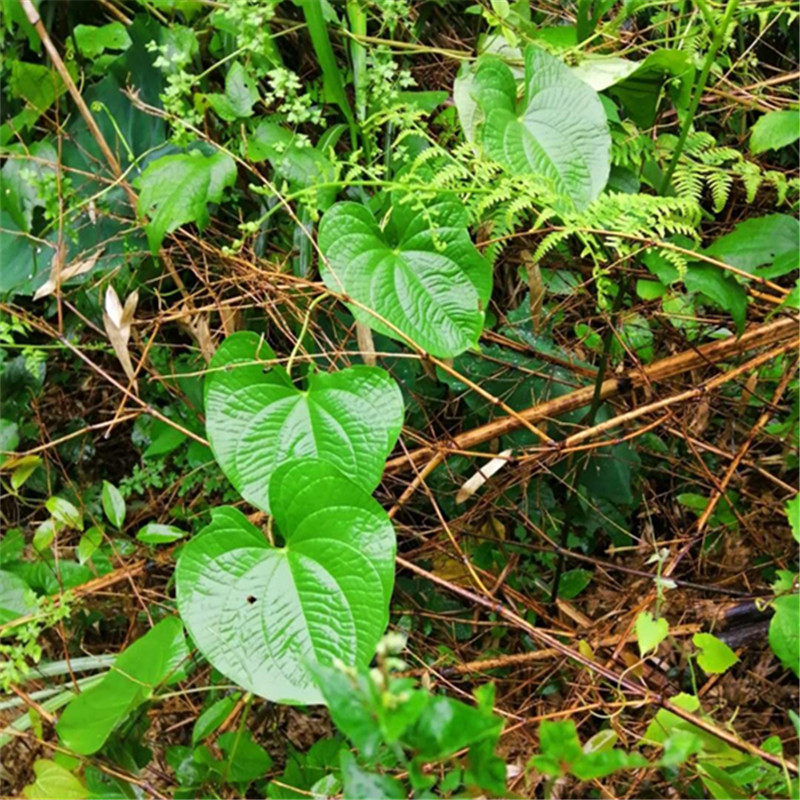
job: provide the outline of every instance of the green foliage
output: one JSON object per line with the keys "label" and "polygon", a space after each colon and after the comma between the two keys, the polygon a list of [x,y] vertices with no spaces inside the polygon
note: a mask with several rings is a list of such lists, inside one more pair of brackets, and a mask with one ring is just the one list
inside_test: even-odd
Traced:
{"label": "green foliage", "polygon": [[769,632],[769,642],[773,651],[787,669],[791,669],[796,675],[800,675],[800,594],[791,594],[778,597],[773,601],[774,615],[770,623]]}
{"label": "green foliage", "polygon": [[[615,704],[580,720],[582,744],[573,720],[544,720],[529,768],[509,788],[492,683],[455,699],[466,683],[447,684],[447,669],[471,648],[493,658],[504,713],[524,688],[545,718],[575,685],[575,661],[561,657],[527,683],[502,656],[536,645],[496,608],[476,619],[465,586],[571,639],[572,597],[591,618],[628,574],[654,584],[656,601],[634,619],[640,657],[655,656],[675,686],[719,674],[720,698],[752,674],[754,644],[737,656],[711,633],[668,639],[681,578],[712,589],[743,550],[748,587],[771,584],[769,644],[778,659],[765,679],[786,689],[799,667],[796,561],[752,512],[767,513],[770,492],[797,463],[797,382],[787,353],[715,387],[714,398],[687,409],[682,391],[757,354],[754,349],[662,384],[646,365],[762,324],[798,305],[797,101],[787,80],[797,12],[783,4],[667,5],[580,0],[573,9],[503,0],[463,7],[454,2],[271,0],[141,0],[138,4],[36,4],[56,50],[45,49],[18,0],[2,0],[3,98],[0,137],[0,301],[0,474],[5,528],[0,541],[0,689],[25,689],[2,706],[20,709],[1,742],[27,730],[56,751],[52,761],[37,760],[25,797],[130,797],[152,788],[175,797],[452,797],[539,793],[657,794],[666,783],[684,797],[796,797],[797,784],[786,771],[713,735],[715,725],[753,740],[752,718],[767,719],[760,708],[733,716],[680,693],[672,702],[705,720],[707,731],[664,709],[626,708],[627,684],[606,683],[596,700]],[[480,427],[546,401],[558,410],[534,419],[556,442],[597,425],[576,449],[545,446],[530,430]],[[714,481],[732,462],[738,471],[691,550],[669,551],[708,506]],[[139,298],[125,342],[108,342],[103,297]],[[341,736],[277,754],[284,728],[298,721],[316,737],[328,713]],[[400,573],[394,606],[396,538],[388,506],[401,515],[403,555],[435,580]],[[384,631],[412,633],[413,656],[427,672],[423,686],[399,676],[404,638]],[[649,721],[641,742],[658,761],[616,748],[617,730],[636,737]],[[446,463],[419,459],[401,476],[404,448],[421,446]],[[559,410],[558,397],[593,393],[590,407]],[[198,713],[171,721],[177,693]],[[679,552],[680,578],[662,578],[662,566]],[[796,496],[786,507],[794,540],[800,528]],[[780,761],[784,745],[773,736],[758,746]],[[609,663],[606,647],[590,638],[594,663]],[[272,702],[329,707],[275,711]],[[477,430],[474,447],[451,437]],[[637,681],[643,667],[621,650]],[[579,682],[596,690],[590,666]],[[76,105],[66,73],[86,102]]]}
{"label": "green foliage", "polygon": [[643,657],[657,648],[660,643],[669,635],[669,625],[667,620],[663,617],[655,619],[650,611],[643,611],[637,616],[635,624],[635,629],[640,652]]}
{"label": "green foliage", "polygon": [[319,243],[328,260],[322,271],[326,285],[334,291],[343,293],[356,302],[348,304],[355,319],[392,338],[412,341],[434,356],[452,357],[475,345],[483,327],[484,313],[491,291],[491,270],[469,239],[466,212],[458,201],[443,197],[422,207],[404,198],[393,206],[389,225],[382,229],[369,209],[353,203],[337,204],[325,214],[320,228]]}
{"label": "green foliage", "polygon": [[52,760],[46,759],[38,759],[34,764],[35,782],[25,787],[23,794],[29,800],[85,800],[90,796],[87,789],[76,776],[63,766]]}
{"label": "green foliage", "polygon": [[151,252],[156,254],[166,235],[187,222],[194,222],[201,232],[209,222],[208,203],[220,203],[224,189],[232,185],[236,179],[236,169],[233,161],[226,153],[218,152],[210,156],[204,156],[198,149],[184,155],[164,156],[150,164],[138,180],[140,191],[137,209],[140,217],[147,218],[146,229]]}
{"label": "green foliage", "polygon": [[62,713],[57,725],[57,730],[62,743],[71,750],[82,755],[89,755],[101,749],[117,726],[134,709],[150,698],[161,683],[178,680],[183,673],[182,668],[188,654],[180,621],[173,616],[159,623],[146,634],[137,640],[120,655],[102,681],[74,698]]}
{"label": "green foliage", "polygon": [[647,760],[638,753],[628,753],[613,747],[617,735],[607,736],[598,735],[581,746],[574,722],[570,720],[553,721],[544,719],[539,728],[539,753],[531,758],[527,766],[553,778],[571,774],[581,780],[591,780],[607,776],[621,769],[640,767],[647,765]]}
{"label": "green foliage", "polygon": [[382,508],[358,486],[326,462],[309,458],[283,462],[270,479],[270,502],[277,530],[285,544],[277,549],[241,513],[230,507],[212,510],[212,523],[184,548],[176,569],[178,603],[181,614],[197,645],[217,668],[251,691],[278,702],[315,703],[322,699],[309,671],[317,657],[328,663],[337,658],[348,664],[367,664],[388,621],[388,606],[393,588],[395,541],[392,525]]}
{"label": "green foliage", "polygon": [[707,674],[715,674],[722,673],[738,662],[738,658],[727,644],[711,634],[705,633],[696,633],[691,640],[700,651],[697,657],[698,664]]}
{"label": "green foliage", "polygon": [[800,138],[800,117],[795,109],[787,111],[773,111],[762,115],[751,129],[750,144],[750,153],[757,154],[785,147],[794,143]]}
{"label": "green foliage", "polygon": [[516,81],[510,69],[497,59],[484,56],[479,62],[475,73],[472,92],[483,115],[479,136],[486,153],[517,174],[533,173],[552,182],[553,190],[580,208],[587,206],[604,188],[609,175],[611,142],[604,109],[596,93],[586,84],[572,75],[563,62],[531,44],[525,51],[524,97],[518,107],[516,100]]}
{"label": "green foliage", "polygon": [[329,462],[367,491],[374,489],[380,479],[386,457],[396,442],[402,424],[403,410],[399,388],[384,370],[374,367],[357,366],[331,374],[309,371],[306,390],[297,389],[282,365],[262,367],[259,362],[276,356],[254,333],[242,332],[228,337],[212,359],[205,391],[208,437],[216,459],[225,474],[246,499],[266,511],[270,510],[268,487],[274,470],[287,459],[302,457],[319,458]]}
{"label": "green foliage", "polygon": [[[505,790],[505,764],[493,754],[503,726],[502,719],[493,714],[494,690],[490,684],[475,692],[477,707],[415,688],[412,679],[394,677],[391,671],[403,664],[390,654],[402,648],[402,642],[387,637],[383,648],[379,649],[381,668],[369,672],[345,667],[316,665],[312,670],[336,725],[358,751],[358,762],[348,751],[342,751],[341,769],[346,797],[367,797],[388,792],[394,797],[406,796],[407,790],[396,780],[376,772],[376,767],[393,762],[408,769],[408,780],[415,791],[430,791],[436,783],[436,778],[423,772],[422,767],[426,762],[446,760],[463,748],[468,748],[468,769],[462,777],[465,787],[481,788],[501,795]],[[448,794],[462,782],[456,780]]]}

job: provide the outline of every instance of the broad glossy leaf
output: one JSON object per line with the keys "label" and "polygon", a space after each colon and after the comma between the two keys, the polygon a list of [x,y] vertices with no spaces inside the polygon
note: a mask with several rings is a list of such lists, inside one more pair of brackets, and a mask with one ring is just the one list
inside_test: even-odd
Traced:
{"label": "broad glossy leaf", "polygon": [[368,208],[349,202],[335,204],[323,217],[319,232],[319,243],[328,260],[322,270],[326,285],[338,292],[343,292],[363,306],[376,312],[378,317],[351,303],[349,308],[357,320],[394,339],[404,341],[402,333],[434,356],[452,357],[475,345],[483,327],[484,313],[491,291],[491,268],[472,243],[467,230],[467,214],[458,200],[440,199],[421,208],[414,208],[408,203],[395,203],[389,222],[382,228]]}
{"label": "broad glossy leaf", "polygon": [[209,221],[208,202],[221,202],[223,190],[236,181],[236,167],[231,157],[221,152],[207,157],[198,151],[193,151],[187,154],[164,156],[150,164],[136,184],[141,188],[137,209],[140,216],[150,218],[146,226],[148,241],[152,252],[156,254],[165,236],[187,222],[194,222],[201,231]]}
{"label": "broad glossy leaf", "polygon": [[176,568],[177,596],[180,612],[195,642],[214,667],[246,689],[278,703],[323,703],[323,697],[314,681],[308,662],[331,663],[336,657],[347,664],[367,665],[386,626],[394,578],[395,536],[390,520],[377,502],[328,463],[315,459],[296,459],[276,469],[269,486],[275,525],[285,542],[283,548],[270,545],[263,533],[234,508],[225,507],[212,510],[212,523],[184,547]]}
{"label": "broad glossy leaf", "polygon": [[514,172],[540,175],[550,180],[556,193],[568,198],[579,208],[584,208],[602,191],[609,177],[611,140],[605,111],[596,92],[572,73],[560,60],[535,46],[530,44],[525,51],[524,97],[518,105],[516,99],[516,82],[510,69],[496,57],[482,57],[476,73],[473,93],[484,114],[480,132],[480,140],[488,154]]}
{"label": "broad glossy leaf", "polygon": [[353,755],[347,750],[342,750],[340,760],[343,788],[343,797],[347,800],[372,800],[376,798],[383,798],[383,800],[404,800],[408,793],[400,781],[387,775],[369,771],[361,767]]}
{"label": "broad glossy leaf", "polygon": [[113,666],[101,682],[84,691],[70,702],[58,720],[57,731],[62,744],[77,753],[87,755],[97,752],[104,744],[116,726],[134,709],[149,698],[158,685],[179,675],[177,671],[188,654],[180,620],[170,616],[160,622],[146,634],[129,646],[115,661]]}
{"label": "broad glossy leaf", "polygon": [[357,366],[330,373],[317,373],[309,376],[307,389],[303,392],[292,384],[281,367],[272,367],[266,374],[258,361],[273,358],[275,353],[252,332],[239,332],[225,339],[212,360],[206,386],[206,428],[212,450],[225,475],[247,500],[265,511],[270,511],[268,488],[271,475],[279,464],[289,459],[310,456],[330,462],[365,490],[372,491],[380,481],[385,460],[397,439],[402,425],[403,403],[399,387],[385,371],[377,367]]}

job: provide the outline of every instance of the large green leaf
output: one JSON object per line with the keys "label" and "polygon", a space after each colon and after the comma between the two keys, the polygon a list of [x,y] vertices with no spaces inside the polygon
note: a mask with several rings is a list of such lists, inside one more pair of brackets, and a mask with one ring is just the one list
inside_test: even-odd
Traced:
{"label": "large green leaf", "polygon": [[689,292],[699,292],[713,301],[717,305],[730,313],[740,334],[744,329],[747,305],[747,295],[743,286],[716,266],[691,264],[684,277],[684,284]]}
{"label": "large green leaf", "polygon": [[532,44],[525,49],[524,97],[518,105],[516,82],[510,69],[499,58],[483,56],[476,72],[473,93],[484,115],[479,138],[488,154],[514,172],[540,175],[550,180],[556,192],[568,198],[579,208],[587,206],[604,188],[609,176],[611,140],[605,111],[596,92],[576,76],[558,59]]}
{"label": "large green leaf", "polygon": [[326,285],[337,292],[343,292],[363,306],[376,312],[376,316],[354,304],[349,305],[355,318],[389,337],[403,341],[400,331],[434,356],[452,357],[475,345],[483,327],[484,313],[491,291],[491,267],[474,246],[467,231],[467,215],[460,201],[440,198],[424,207],[413,207],[407,202],[394,205],[389,223],[382,228],[367,207],[349,202],[336,204],[324,215],[319,232],[319,243],[329,262],[322,269]]}
{"label": "large green leaf", "polygon": [[797,110],[788,110],[786,111],[772,111],[760,116],[751,131],[750,149],[753,154],[758,154],[770,150],[778,149],[794,143],[800,138],[800,116]]}
{"label": "large green leaf", "polygon": [[760,274],[758,268],[772,263],[781,256],[797,252],[800,233],[800,223],[795,216],[784,214],[772,214],[760,217],[752,217],[736,225],[733,231],[717,239],[705,249],[704,253],[753,274]]}
{"label": "large green leaf", "polygon": [[180,676],[179,668],[188,655],[180,620],[175,617],[167,617],[131,645],[116,659],[113,666],[101,682],[84,691],[69,703],[58,722],[57,731],[62,744],[77,753],[87,755],[97,752],[104,744],[116,726],[134,709],[147,700],[161,683]]}
{"label": "large green leaf", "polygon": [[201,231],[209,221],[208,202],[220,202],[224,188],[232,185],[236,178],[236,166],[228,154],[220,152],[208,157],[196,150],[186,154],[166,156],[158,159],[147,168],[137,183],[141,190],[137,210],[140,216],[150,217],[146,229],[151,251],[156,254],[165,236],[187,222],[194,222]]}
{"label": "large green leaf", "polygon": [[285,543],[275,548],[243,514],[230,506],[213,510],[211,524],[183,548],[176,570],[178,608],[195,642],[215,668],[250,691],[277,702],[320,703],[324,701],[309,668],[309,662],[331,663],[336,657],[347,664],[367,665],[386,626],[394,577],[395,537],[390,520],[377,502],[330,464],[316,459],[296,459],[277,468],[270,482],[270,503],[274,511],[274,522]]}
{"label": "large green leaf", "polygon": [[649,127],[654,123],[665,84],[678,111],[686,109],[689,103],[694,79],[695,69],[690,55],[684,51],[667,49],[660,49],[648,55],[631,74],[613,85],[609,92],[623,104],[629,116],[641,127]]}
{"label": "large green leaf", "polygon": [[285,460],[301,457],[317,457],[333,464],[363,489],[372,491],[380,480],[386,458],[397,440],[403,421],[403,402],[399,387],[384,370],[376,367],[357,366],[330,373],[311,373],[305,392],[294,386],[282,368],[272,368],[266,373],[258,361],[274,357],[274,352],[253,332],[239,332],[227,338],[212,359],[206,386],[206,427],[212,450],[225,475],[248,501],[266,511],[270,510],[268,487],[272,472]]}

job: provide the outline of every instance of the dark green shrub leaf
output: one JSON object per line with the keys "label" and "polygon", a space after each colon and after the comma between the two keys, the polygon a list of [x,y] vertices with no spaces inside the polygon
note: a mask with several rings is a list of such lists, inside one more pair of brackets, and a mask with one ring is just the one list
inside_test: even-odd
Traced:
{"label": "dark green shrub leaf", "polygon": [[273,473],[269,489],[275,523],[286,544],[281,548],[274,547],[239,511],[229,507],[212,510],[212,523],[184,547],[176,569],[177,595],[180,612],[199,649],[218,670],[250,691],[277,702],[320,703],[324,700],[312,677],[307,661],[330,662],[337,657],[347,664],[368,664],[388,621],[388,608],[394,581],[395,536],[390,520],[377,502],[328,463],[314,459],[298,459],[284,464]]}
{"label": "dark green shrub leaf", "polygon": [[247,500],[265,511],[270,511],[268,488],[270,477],[279,464],[288,459],[309,456],[329,461],[365,490],[372,491],[380,480],[385,460],[400,433],[403,416],[403,402],[399,387],[385,371],[376,367],[357,366],[334,373],[316,373],[309,376],[307,389],[302,391],[293,385],[282,368],[272,368],[266,373],[257,360],[273,358],[275,353],[252,332],[241,332],[226,338],[212,360],[206,386],[207,434],[214,454],[225,475]]}
{"label": "dark green shrub leaf", "polygon": [[[474,246],[467,231],[467,215],[461,204],[456,200],[438,199],[421,209],[406,203],[394,206],[389,225],[382,229],[368,208],[351,202],[335,204],[323,217],[319,232],[319,243],[329,262],[323,266],[323,277],[327,286],[335,291],[345,293],[361,305],[348,305],[354,317],[380,333],[404,342],[403,334],[434,356],[452,357],[475,345],[482,330],[485,310],[491,291],[491,267]],[[376,312],[376,316],[365,311],[364,307]]]}

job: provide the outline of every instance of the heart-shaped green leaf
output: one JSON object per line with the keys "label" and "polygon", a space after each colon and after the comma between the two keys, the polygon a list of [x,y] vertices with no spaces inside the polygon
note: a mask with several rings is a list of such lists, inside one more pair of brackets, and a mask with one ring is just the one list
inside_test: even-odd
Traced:
{"label": "heart-shaped green leaf", "polygon": [[[467,214],[457,200],[439,199],[422,208],[412,208],[409,203],[395,203],[389,222],[383,229],[368,208],[348,201],[334,205],[323,218],[319,231],[319,243],[329,262],[322,269],[326,285],[336,291],[346,293],[363,307],[349,304],[353,317],[383,334],[403,342],[403,333],[433,356],[452,357],[475,345],[483,327],[484,311],[491,292],[491,268],[472,243],[467,230]],[[362,307],[373,310],[377,317]]]}
{"label": "heart-shaped green leaf", "polygon": [[376,367],[356,366],[333,373],[311,373],[306,391],[295,388],[282,366],[265,369],[259,362],[276,357],[274,352],[253,332],[240,332],[226,338],[211,361],[205,392],[207,434],[216,459],[224,473],[246,500],[266,511],[270,510],[268,487],[271,475],[278,465],[291,458],[317,457],[330,462],[365,490],[372,491],[380,481],[385,461],[402,428],[403,404],[400,388],[384,370]]}
{"label": "heart-shaped green leaf", "polygon": [[317,703],[324,702],[309,670],[308,663],[330,664],[335,657],[350,665],[367,665],[386,626],[394,578],[395,536],[390,520],[378,503],[329,463],[316,459],[296,459],[278,467],[269,485],[275,524],[286,544],[276,548],[237,509],[226,507],[212,510],[212,523],[184,547],[176,568],[177,596],[181,616],[200,650],[216,668],[248,690],[276,702]]}
{"label": "heart-shaped green leaf", "polygon": [[510,69],[496,56],[481,57],[475,76],[473,94],[484,116],[480,131],[480,140],[489,156],[503,164],[513,172],[541,175],[549,179],[557,193],[571,199],[577,208],[584,208],[602,191],[609,177],[611,140],[605,112],[596,92],[572,73],[559,59],[531,44],[525,50],[524,97],[518,105],[516,81]]}

